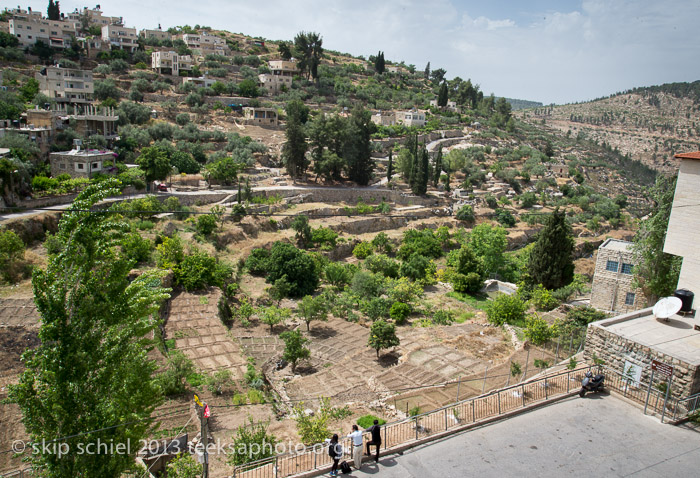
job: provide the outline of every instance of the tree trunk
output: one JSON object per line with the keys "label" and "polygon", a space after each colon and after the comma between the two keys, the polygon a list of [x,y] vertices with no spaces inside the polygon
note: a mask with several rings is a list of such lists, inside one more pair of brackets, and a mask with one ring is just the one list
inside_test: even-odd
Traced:
{"label": "tree trunk", "polygon": [[378,359],[379,357],[379,350],[381,349],[376,349],[377,357]]}

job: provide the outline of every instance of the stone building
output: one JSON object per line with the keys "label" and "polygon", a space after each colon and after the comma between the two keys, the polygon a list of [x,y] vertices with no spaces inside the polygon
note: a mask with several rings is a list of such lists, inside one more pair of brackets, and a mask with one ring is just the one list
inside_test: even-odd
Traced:
{"label": "stone building", "polygon": [[179,76],[180,71],[191,71],[193,68],[193,61],[191,56],[187,55],[179,55],[174,51],[159,51],[152,53],[151,64],[152,69],[158,73]]}
{"label": "stone building", "polygon": [[[657,318],[650,307],[589,324],[585,347],[585,356],[588,360],[594,356],[602,360],[613,370],[636,377],[631,382],[632,387],[646,385],[651,378],[651,365],[653,359],[673,367],[670,392],[673,397],[685,397],[700,392],[700,324],[694,310],[684,313],[680,312],[668,318]],[[676,155],[681,161],[664,247],[664,252],[681,256],[683,260],[679,279],[676,288],[685,288],[696,294],[700,291],[700,250],[697,246],[700,242],[700,205],[697,199],[700,180],[700,151]],[[667,381],[655,378],[654,385]],[[608,260],[615,261],[616,255],[612,254]],[[598,265],[603,260],[599,256]],[[619,264],[624,256],[620,256]]]}
{"label": "stone building", "polygon": [[635,261],[630,242],[612,239],[607,239],[598,250],[591,295],[591,306],[608,312],[629,312],[640,308],[643,304],[643,299],[639,290],[632,287]]}
{"label": "stone building", "polygon": [[76,149],[71,151],[51,153],[49,156],[51,169],[51,175],[55,177],[61,174],[68,174],[73,178],[91,178],[94,174],[99,173],[105,174],[108,170],[105,166],[105,161],[114,161],[115,157],[114,153],[110,151],[83,150]]}
{"label": "stone building", "polygon": [[161,41],[172,41],[172,35],[167,31],[163,31],[160,27],[157,29],[143,29],[139,31],[139,36],[145,39],[153,39]]}
{"label": "stone building", "polygon": [[395,113],[396,119],[396,124],[401,124],[408,127],[414,126],[421,127],[425,126],[426,122],[426,117],[424,112],[414,109],[409,111],[399,111]]}
{"label": "stone building", "polygon": [[278,126],[278,118],[277,109],[273,108],[251,107],[243,107],[244,119],[247,124],[252,124],[266,126]]}
{"label": "stone building", "polygon": [[90,105],[86,105],[81,107],[76,108],[74,114],[69,115],[69,119],[75,123],[75,129],[77,133],[86,138],[93,135],[99,135],[103,136],[108,140],[114,140],[118,135],[118,124],[119,116],[115,114],[114,108],[110,107],[98,107]]}
{"label": "stone building", "polygon": [[35,74],[35,78],[39,83],[39,89],[41,93],[58,102],[71,103],[88,103],[93,100],[94,90],[93,71],[74,68],[64,68],[59,65],[44,68]]}
{"label": "stone building", "polygon": [[267,89],[269,93],[275,94],[280,92],[283,86],[287,89],[291,88],[293,77],[300,72],[294,61],[276,60],[271,60],[269,63],[270,73],[259,74],[259,81],[261,86]]}
{"label": "stone building", "polygon": [[110,45],[112,49],[119,49],[126,50],[133,53],[138,46],[138,35],[135,28],[129,28],[118,25],[109,24],[102,27],[102,42]]}
{"label": "stone building", "polygon": [[71,46],[72,39],[78,36],[79,24],[74,21],[54,20],[44,19],[39,12],[25,11],[16,8],[9,21],[9,33],[17,38],[22,47],[29,47],[40,41],[51,47],[63,49]]}

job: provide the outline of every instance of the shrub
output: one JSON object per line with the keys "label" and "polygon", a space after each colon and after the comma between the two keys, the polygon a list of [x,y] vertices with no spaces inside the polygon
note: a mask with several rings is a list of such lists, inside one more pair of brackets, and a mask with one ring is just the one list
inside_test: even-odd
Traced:
{"label": "shrub", "polygon": [[233,271],[230,267],[220,262],[214,257],[202,251],[196,251],[182,259],[181,263],[174,267],[174,277],[177,284],[181,285],[188,291],[201,290],[208,286],[216,286],[221,287],[226,279],[232,275]]}
{"label": "shrub", "polygon": [[556,335],[557,329],[557,325],[555,324],[550,326],[547,321],[535,314],[526,319],[526,327],[524,333],[527,338],[535,345],[538,346],[543,345]]}
{"label": "shrub", "polygon": [[569,310],[566,315],[566,319],[579,326],[584,327],[593,322],[607,318],[608,315],[591,307],[584,307],[574,307]]}
{"label": "shrub", "polygon": [[399,271],[401,276],[416,281],[421,280],[426,278],[426,274],[431,264],[430,258],[415,253],[408,260],[402,263]]}
{"label": "shrub", "polygon": [[456,215],[457,220],[463,221],[467,223],[474,223],[475,219],[474,212],[472,206],[468,205],[463,205],[458,211]]}
{"label": "shrub", "polygon": [[173,350],[168,353],[166,367],[164,371],[157,375],[156,379],[163,393],[167,396],[179,395],[185,391],[187,377],[195,372],[194,363],[179,350]]}
{"label": "shrub", "polygon": [[310,256],[292,245],[287,243],[275,242],[271,248],[268,265],[267,282],[273,284],[286,275],[286,281],[290,284],[289,295],[292,297],[300,297],[313,294],[318,286],[319,280],[319,270],[315,262],[311,260]]}
{"label": "shrub", "polygon": [[330,262],[324,269],[326,280],[332,285],[339,288],[347,284],[351,281],[354,274],[350,274],[350,268],[342,264],[334,262]]}
{"label": "shrub", "polygon": [[15,232],[8,230],[0,231],[0,266],[2,270],[3,279],[9,282],[15,282],[19,276],[19,269],[23,266],[22,261],[24,257],[25,246],[21,238]]}
{"label": "shrub", "polygon": [[433,258],[437,258],[441,257],[443,253],[440,241],[435,235],[431,229],[418,230],[412,229],[405,232],[401,247],[396,255],[402,260],[406,260],[416,253],[422,256]]}
{"label": "shrub", "polygon": [[212,214],[206,214],[200,215],[197,219],[196,228],[199,233],[205,236],[209,236],[217,227],[217,222],[216,217]]}
{"label": "shrub", "polygon": [[268,250],[261,248],[255,248],[251,253],[246,260],[245,264],[250,274],[258,276],[263,276],[267,273],[268,263],[270,257],[270,253]]}
{"label": "shrub", "polygon": [[373,253],[373,248],[370,242],[363,241],[358,243],[353,250],[353,254],[356,258],[361,259],[365,259]]}
{"label": "shrub", "polygon": [[372,320],[376,320],[380,318],[385,318],[389,316],[390,301],[382,297],[374,297],[370,299],[362,302],[361,307],[362,312],[366,315]]}
{"label": "shrub", "polygon": [[498,208],[495,213],[496,220],[505,227],[509,228],[515,226],[517,221],[510,211],[503,209]]}
{"label": "shrub", "polygon": [[366,429],[370,427],[374,424],[374,420],[378,420],[378,425],[382,425],[386,424],[386,420],[385,420],[373,415],[369,414],[358,418],[356,422],[358,426],[362,429]]}
{"label": "shrub", "polygon": [[387,277],[393,278],[397,278],[399,274],[399,263],[384,254],[373,254],[366,258],[364,265],[368,270],[374,273],[380,273]]}
{"label": "shrub", "polygon": [[227,464],[235,466],[267,458],[274,455],[274,451],[277,439],[274,435],[266,433],[270,422],[256,422],[249,415],[248,419],[249,423],[239,427],[236,434],[233,438],[231,445],[233,452],[228,454]]}
{"label": "shrub", "polygon": [[486,305],[486,309],[487,315],[490,322],[497,325],[501,325],[505,323],[516,325],[523,323],[527,306],[520,298],[514,295],[501,294],[492,301]]}
{"label": "shrub", "polygon": [[482,278],[478,273],[472,272],[466,273],[468,274],[455,273],[451,276],[453,287],[456,292],[472,294],[479,292],[484,284]]}
{"label": "shrub", "polygon": [[359,270],[353,277],[351,287],[353,292],[362,297],[373,297],[378,296],[381,294],[383,282],[381,276],[365,271]]}
{"label": "shrub", "polygon": [[451,311],[447,310],[442,310],[442,309],[435,312],[434,316],[432,318],[432,322],[438,325],[451,325],[455,320],[454,315]]}
{"label": "shrub", "polygon": [[390,309],[390,316],[398,325],[402,325],[406,320],[411,313],[411,309],[410,305],[400,302],[394,302]]}
{"label": "shrub", "polygon": [[125,255],[129,258],[136,261],[138,263],[143,262],[147,262],[150,258],[151,251],[153,250],[153,243],[148,239],[143,237],[137,233],[129,233],[122,240],[122,249]]}
{"label": "shrub", "polygon": [[331,248],[336,246],[336,242],[338,235],[336,232],[329,228],[324,227],[320,227],[313,230],[312,233],[311,239],[314,244],[318,246],[327,246]]}
{"label": "shrub", "polygon": [[183,260],[184,256],[183,243],[177,235],[171,238],[164,238],[162,243],[157,245],[157,266],[164,269],[172,269],[178,265]]}
{"label": "shrub", "polygon": [[553,296],[551,291],[545,288],[541,284],[537,284],[539,285],[531,291],[531,296],[530,301],[533,306],[538,310],[543,311],[550,311],[558,306],[558,302]]}
{"label": "shrub", "polygon": [[175,120],[178,125],[183,126],[189,123],[190,123],[190,117],[188,113],[180,113],[176,116]]}

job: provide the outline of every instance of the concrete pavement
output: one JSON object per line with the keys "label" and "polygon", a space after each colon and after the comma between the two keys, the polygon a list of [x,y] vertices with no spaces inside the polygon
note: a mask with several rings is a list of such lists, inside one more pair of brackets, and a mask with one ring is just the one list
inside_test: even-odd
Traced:
{"label": "concrete pavement", "polygon": [[416,478],[509,477],[562,477],[577,476],[650,477],[698,476],[700,468],[700,434],[688,428],[661,424],[658,419],[643,415],[641,410],[613,396],[606,395],[581,398],[576,397],[500,422],[467,432],[405,452],[403,456],[391,455],[381,458],[378,466],[373,461],[364,463],[361,472],[353,471],[348,477]]}

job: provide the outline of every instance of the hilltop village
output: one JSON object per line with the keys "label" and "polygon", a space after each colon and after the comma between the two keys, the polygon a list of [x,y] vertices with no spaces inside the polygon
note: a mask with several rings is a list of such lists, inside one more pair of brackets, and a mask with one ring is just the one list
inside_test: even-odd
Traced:
{"label": "hilltop village", "polygon": [[[365,57],[324,49],[322,33],[300,32],[294,39],[276,41],[194,25],[130,28],[128,18],[105,15],[99,6],[65,13],[51,0],[47,12],[17,7],[0,13],[0,220],[0,257],[3,283],[0,289],[0,443],[63,436],[76,447],[83,432],[110,428],[109,440],[157,440],[165,448],[133,449],[120,460],[93,460],[83,455],[34,457],[34,465],[62,476],[118,476],[129,473],[185,477],[184,468],[201,469],[203,443],[319,443],[354,424],[397,423],[391,447],[432,436],[444,424],[445,431],[570,391],[592,366],[607,363],[645,379],[653,352],[627,359],[610,348],[609,329],[592,329],[588,324],[644,309],[677,288],[680,261],[665,267],[664,281],[654,281],[662,267],[648,259],[664,247],[647,239],[655,218],[670,213],[676,181],[663,175],[695,160],[678,154],[691,150],[697,129],[691,119],[667,128],[664,147],[651,153],[649,136],[631,144],[622,132],[590,131],[572,106],[552,107],[486,94],[472,79],[451,78],[437,65],[421,67],[386,58],[381,50]],[[280,454],[264,449],[256,454],[212,454],[207,458],[208,476],[286,476],[327,466],[305,454]],[[677,400],[700,390],[688,365],[671,393]],[[689,117],[697,117],[698,102],[659,93],[655,100],[671,111],[681,101]],[[28,453],[0,453],[0,472],[25,469]],[[680,238],[672,255],[691,257]],[[177,441],[187,452],[174,454],[169,447]]]}

